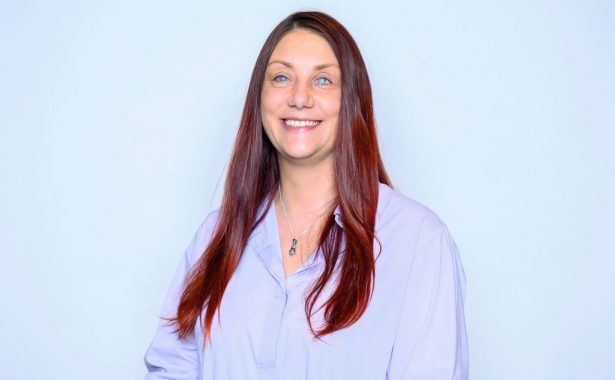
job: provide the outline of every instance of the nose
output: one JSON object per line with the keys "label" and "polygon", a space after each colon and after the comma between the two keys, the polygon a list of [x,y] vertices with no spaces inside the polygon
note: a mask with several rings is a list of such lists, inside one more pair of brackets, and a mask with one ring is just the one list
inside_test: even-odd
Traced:
{"label": "nose", "polygon": [[310,84],[300,81],[296,81],[294,84],[288,99],[288,104],[290,107],[294,107],[298,109],[311,108],[313,105],[314,100],[311,91]]}

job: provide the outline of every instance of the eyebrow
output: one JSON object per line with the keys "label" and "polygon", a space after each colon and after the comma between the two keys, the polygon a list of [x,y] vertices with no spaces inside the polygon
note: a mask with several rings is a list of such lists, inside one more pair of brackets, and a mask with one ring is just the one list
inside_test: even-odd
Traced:
{"label": "eyebrow", "polygon": [[[339,69],[338,65],[334,63],[329,63],[325,64],[321,64],[314,66],[314,70],[321,70],[330,67],[334,67]],[[288,67],[289,68],[293,68],[292,64],[288,62],[279,60],[273,60],[268,63],[267,66],[272,65],[270,64],[278,63]]]}

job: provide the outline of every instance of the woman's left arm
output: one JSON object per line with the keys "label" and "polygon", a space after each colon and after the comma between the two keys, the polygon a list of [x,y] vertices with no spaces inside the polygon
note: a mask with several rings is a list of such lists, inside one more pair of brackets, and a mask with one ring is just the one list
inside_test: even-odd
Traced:
{"label": "woman's left arm", "polygon": [[[195,380],[201,377],[201,361],[198,344],[198,340],[195,334],[199,334],[197,329],[185,339],[179,339],[175,324],[169,324],[165,319],[160,319],[156,332],[146,352],[144,359],[147,369],[146,380]],[[162,316],[167,317],[176,315],[181,296],[183,292],[186,280],[192,267],[208,245],[211,238],[217,217],[217,210],[207,216],[182,256],[167,294],[162,310]]]}
{"label": "woman's left arm", "polygon": [[446,226],[434,215],[430,215],[423,221],[409,278],[388,372],[388,380],[468,380],[468,351],[464,312],[466,279],[457,248]]}

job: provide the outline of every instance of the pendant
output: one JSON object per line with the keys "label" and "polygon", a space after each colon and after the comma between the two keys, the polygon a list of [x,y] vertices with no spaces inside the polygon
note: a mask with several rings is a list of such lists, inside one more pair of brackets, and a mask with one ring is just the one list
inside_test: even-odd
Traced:
{"label": "pendant", "polygon": [[289,255],[291,256],[295,255],[296,251],[297,240],[294,238],[293,237],[291,247],[289,251]]}

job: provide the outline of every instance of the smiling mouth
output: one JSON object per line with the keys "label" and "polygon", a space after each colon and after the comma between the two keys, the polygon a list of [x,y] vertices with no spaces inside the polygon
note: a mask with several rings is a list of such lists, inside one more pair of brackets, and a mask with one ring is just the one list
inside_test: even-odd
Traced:
{"label": "smiling mouth", "polygon": [[284,124],[290,127],[298,128],[303,127],[313,127],[318,125],[323,121],[321,120],[299,120],[287,119],[283,119]]}

